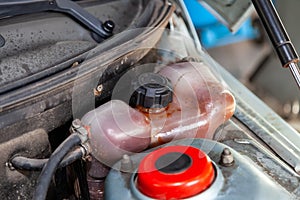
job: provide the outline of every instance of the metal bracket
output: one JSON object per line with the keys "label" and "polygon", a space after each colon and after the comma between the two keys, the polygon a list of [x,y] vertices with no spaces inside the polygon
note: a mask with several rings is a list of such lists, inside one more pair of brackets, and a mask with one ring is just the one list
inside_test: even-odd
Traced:
{"label": "metal bracket", "polygon": [[89,138],[88,137],[88,130],[84,127],[82,123],[79,119],[74,119],[76,120],[73,120],[70,132],[74,134],[78,134],[78,136],[79,136],[81,140],[81,144],[83,144],[87,142]]}

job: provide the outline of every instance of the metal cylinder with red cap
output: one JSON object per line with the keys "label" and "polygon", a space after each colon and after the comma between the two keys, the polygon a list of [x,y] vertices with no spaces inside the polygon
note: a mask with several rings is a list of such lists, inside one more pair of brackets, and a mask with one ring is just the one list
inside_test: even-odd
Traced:
{"label": "metal cylinder with red cap", "polygon": [[207,155],[199,149],[191,146],[168,146],[152,152],[145,157],[141,162],[138,169],[138,173],[136,182],[138,190],[146,196],[156,199],[177,199],[188,198],[198,194],[207,189],[214,181],[216,173],[213,164]]}

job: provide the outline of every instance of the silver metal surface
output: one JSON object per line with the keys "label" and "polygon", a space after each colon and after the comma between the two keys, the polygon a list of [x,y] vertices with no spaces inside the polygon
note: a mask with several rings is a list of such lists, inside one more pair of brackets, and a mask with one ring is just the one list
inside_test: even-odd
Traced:
{"label": "silver metal surface", "polygon": [[290,126],[272,110],[268,107],[259,99],[251,93],[233,77],[228,73],[224,69],[223,77],[228,85],[229,85],[236,99],[237,103],[237,110],[234,115],[253,131],[255,135],[256,135],[272,149],[276,152],[279,157],[292,166],[297,173],[299,173],[300,157],[300,137],[299,133]]}
{"label": "silver metal surface", "polygon": [[[185,139],[183,140],[175,141],[159,147],[179,145],[188,146],[192,146],[200,149],[206,153],[216,165],[216,168],[219,168],[224,180],[221,190],[213,194],[216,196],[204,196],[206,197],[195,196],[191,199],[209,199],[225,200],[229,199],[234,200],[271,199],[279,199],[284,200],[293,199],[295,196],[291,194],[281,186],[270,179],[263,171],[256,167],[256,164],[252,161],[243,156],[231,148],[223,144],[213,141],[201,139]],[[142,195],[136,195],[136,191],[132,191],[135,187],[131,185],[134,184],[133,177],[134,174],[130,173],[122,173],[117,169],[121,169],[121,162],[117,162],[107,177],[105,184],[106,191],[105,195],[105,199],[150,199]],[[223,167],[218,164],[220,156],[222,153],[224,148],[229,148],[235,158],[235,164],[230,167]],[[137,154],[130,157],[137,168],[140,161],[144,158],[145,154]],[[156,149],[150,149],[150,152]],[[205,194],[206,193],[202,193],[198,195]]]}
{"label": "silver metal surface", "polygon": [[299,88],[300,88],[300,73],[299,68],[297,64],[298,63],[292,62],[288,64],[288,66]]}
{"label": "silver metal surface", "polygon": [[264,174],[268,176],[276,183],[283,187],[292,194],[296,196],[300,196],[300,190],[298,190],[300,183],[299,175],[289,166],[283,161],[264,143],[250,130],[239,121],[233,118],[230,122],[227,123],[221,128],[216,132],[216,139],[220,142],[229,146],[242,155],[253,162],[253,165],[263,172]]}
{"label": "silver metal surface", "polygon": [[256,136],[257,136],[264,142],[286,162],[293,167],[296,172],[300,174],[299,168],[300,164],[300,153],[299,146],[297,146],[291,141],[287,139],[285,135],[284,135],[275,128],[277,127],[272,126],[264,119],[259,117],[259,114],[249,108],[249,104],[248,104],[241,99],[237,99],[240,103],[236,111],[235,116],[247,124],[251,130],[253,130]]}

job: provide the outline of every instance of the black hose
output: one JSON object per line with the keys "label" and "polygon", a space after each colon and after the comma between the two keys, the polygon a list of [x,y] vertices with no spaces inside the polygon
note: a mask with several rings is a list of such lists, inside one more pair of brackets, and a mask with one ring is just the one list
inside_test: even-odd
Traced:
{"label": "black hose", "polygon": [[[76,178],[78,181],[78,183],[80,194],[79,200],[90,200],[91,198],[90,199],[89,187],[87,179],[87,172],[85,163],[81,160],[79,160],[75,162],[73,166],[74,172],[76,174]],[[98,187],[97,190],[99,189]]]}
{"label": "black hose", "polygon": [[80,144],[81,140],[79,136],[75,134],[71,134],[63,143],[60,144],[50,157],[48,161],[44,167],[39,177],[37,182],[37,186],[33,197],[34,200],[42,200],[46,199],[48,189],[51,182],[52,177],[54,174],[59,164],[63,159],[68,152],[75,146]]}
{"label": "black hose", "polygon": [[[10,161],[10,162],[15,169],[22,170],[34,171],[38,171],[42,170],[42,169],[48,161],[50,159],[39,159],[29,158],[21,156],[14,156]],[[65,166],[69,165],[75,161],[83,157],[83,153],[80,147],[75,149],[65,156],[65,157],[60,163],[58,167],[59,168],[65,167]]]}

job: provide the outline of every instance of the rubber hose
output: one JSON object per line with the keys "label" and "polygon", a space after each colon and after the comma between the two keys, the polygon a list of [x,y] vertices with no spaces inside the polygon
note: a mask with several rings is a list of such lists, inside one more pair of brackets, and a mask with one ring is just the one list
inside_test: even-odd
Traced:
{"label": "rubber hose", "polygon": [[71,134],[64,142],[60,144],[50,157],[48,161],[43,168],[39,177],[37,181],[37,185],[33,198],[35,200],[42,200],[46,199],[48,189],[51,182],[52,177],[60,163],[68,152],[75,146],[80,144],[81,140],[79,136],[75,134]]}
{"label": "rubber hose", "polygon": [[[50,159],[41,159],[29,158],[22,156],[14,156],[10,161],[10,162],[14,168],[19,170],[36,171],[40,171],[48,161]],[[80,147],[72,151],[68,154],[65,157],[61,162],[58,167],[59,168],[66,167],[66,166],[71,164],[75,161],[83,157],[83,153]]]}

